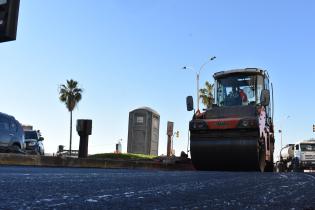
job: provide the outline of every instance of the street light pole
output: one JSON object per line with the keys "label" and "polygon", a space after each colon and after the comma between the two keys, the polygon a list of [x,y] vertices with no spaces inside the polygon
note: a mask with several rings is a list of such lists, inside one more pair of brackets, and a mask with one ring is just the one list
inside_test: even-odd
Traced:
{"label": "street light pole", "polygon": [[285,121],[283,120],[286,120],[290,118],[289,114],[288,116],[285,117],[282,121],[281,123],[280,121],[280,127],[279,132],[281,136],[280,137],[280,142],[281,140],[280,145],[281,143],[280,147],[281,145],[280,151],[282,148],[282,140],[283,132],[283,128]]}
{"label": "street light pole", "polygon": [[282,148],[282,130],[279,130],[280,136],[280,152]]}
{"label": "street light pole", "polygon": [[[200,73],[202,69],[203,69],[205,65],[209,63],[211,61],[217,58],[214,56],[212,57],[204,63],[203,63],[199,69],[199,71],[196,71],[196,80],[197,86],[196,84],[197,88],[197,109],[199,112],[199,104],[200,98],[199,83]],[[191,68],[184,66],[183,69],[191,69]]]}

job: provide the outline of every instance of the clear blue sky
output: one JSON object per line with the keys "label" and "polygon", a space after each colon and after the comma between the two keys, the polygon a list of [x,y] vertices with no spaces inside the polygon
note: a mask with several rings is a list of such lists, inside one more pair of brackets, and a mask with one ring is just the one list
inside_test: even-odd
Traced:
{"label": "clear blue sky", "polygon": [[[174,145],[177,155],[182,150],[186,151],[188,122],[193,114],[186,111],[185,99],[187,95],[196,95],[195,72],[180,70],[183,66],[188,65],[198,69],[202,63],[212,55],[218,58],[207,65],[201,73],[201,85],[207,80],[213,81],[212,74],[217,71],[248,67],[259,67],[268,70],[275,88],[275,117],[276,129],[283,128],[283,144],[313,137],[312,126],[315,121],[314,117],[315,91],[314,83],[315,39],[315,2],[311,0],[300,1],[272,0],[261,1],[241,0],[237,1],[145,0],[90,0],[56,0],[52,1],[32,0],[21,0],[17,41],[0,44],[1,101],[0,111],[13,115],[22,123],[29,124],[42,131],[45,141],[46,152],[56,152],[59,143],[68,146],[69,136],[69,114],[64,105],[58,101],[58,86],[71,78],[78,80],[84,91],[82,100],[74,113],[74,120],[81,118],[93,118],[93,134],[90,138],[89,153],[112,152],[118,139],[123,138],[123,150],[126,151],[129,111],[142,106],[149,106],[161,114],[159,154],[166,153],[166,125],[168,120],[174,121],[176,130],[180,130],[180,138],[175,140]],[[78,147],[79,139],[75,131],[74,148]],[[277,133],[276,145],[278,150],[280,139]]]}

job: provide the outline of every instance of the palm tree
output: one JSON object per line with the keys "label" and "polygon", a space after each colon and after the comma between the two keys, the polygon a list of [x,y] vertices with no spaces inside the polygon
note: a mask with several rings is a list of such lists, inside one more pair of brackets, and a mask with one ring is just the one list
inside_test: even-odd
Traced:
{"label": "palm tree", "polygon": [[199,90],[200,92],[200,97],[202,100],[202,102],[208,109],[211,108],[214,101],[214,98],[212,92],[213,92],[214,84],[211,84],[207,81],[206,80],[205,86],[206,87]]}
{"label": "palm tree", "polygon": [[70,155],[71,157],[72,141],[72,112],[77,105],[80,100],[81,100],[83,91],[82,89],[78,87],[78,82],[72,79],[69,80],[68,79],[66,84],[64,84],[60,85],[59,90],[59,98],[61,102],[64,102],[67,108],[70,113],[70,148],[69,146],[70,151]]}

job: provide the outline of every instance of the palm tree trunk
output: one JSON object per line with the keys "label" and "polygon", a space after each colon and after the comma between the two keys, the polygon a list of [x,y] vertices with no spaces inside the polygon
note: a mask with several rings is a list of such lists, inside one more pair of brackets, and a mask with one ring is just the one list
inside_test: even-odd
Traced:
{"label": "palm tree trunk", "polygon": [[70,152],[70,156],[71,156],[72,148],[72,111],[70,111],[70,147],[69,148]]}

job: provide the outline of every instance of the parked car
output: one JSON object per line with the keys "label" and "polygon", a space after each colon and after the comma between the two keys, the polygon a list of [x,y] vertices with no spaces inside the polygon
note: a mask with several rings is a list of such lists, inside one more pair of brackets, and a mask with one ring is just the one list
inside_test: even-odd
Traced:
{"label": "parked car", "polygon": [[26,145],[26,149],[27,153],[35,154],[44,155],[44,146],[42,142],[44,139],[41,135],[39,131],[37,130],[25,130],[24,132]]}
{"label": "parked car", "polygon": [[14,117],[0,112],[0,151],[18,152],[22,152],[25,148],[24,133],[21,125]]}

